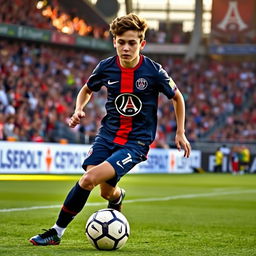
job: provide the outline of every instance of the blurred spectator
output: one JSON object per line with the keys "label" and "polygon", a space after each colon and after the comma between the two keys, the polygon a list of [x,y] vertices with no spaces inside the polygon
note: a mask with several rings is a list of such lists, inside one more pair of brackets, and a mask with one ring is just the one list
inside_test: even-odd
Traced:
{"label": "blurred spectator", "polygon": [[229,163],[230,149],[231,148],[227,147],[227,145],[223,144],[220,148],[220,149],[223,154],[224,160],[223,158],[223,163],[222,168],[223,172],[227,172],[231,171],[229,169]]}
{"label": "blurred spectator", "polygon": [[223,156],[223,154],[220,148],[221,147],[218,147],[215,153],[215,161],[214,172],[218,173],[222,172]]}
{"label": "blurred spectator", "polygon": [[17,130],[15,130],[15,120],[14,116],[9,116],[5,122],[3,128],[4,134],[6,139],[11,138],[16,138],[14,139],[18,138]]}
{"label": "blurred spectator", "polygon": [[239,145],[235,146],[234,146],[231,151],[231,162],[233,174],[238,174],[242,175],[246,172],[249,172],[250,156],[250,152],[249,148],[244,145]]}
{"label": "blurred spectator", "polygon": [[244,145],[240,147],[240,173],[242,174],[247,173],[249,172],[250,156],[250,152],[249,148]]}
{"label": "blurred spectator", "polygon": [[230,158],[231,162],[232,172],[233,175],[237,175],[239,171],[239,147],[237,146],[233,146],[231,149],[231,150],[230,154],[231,152]]}

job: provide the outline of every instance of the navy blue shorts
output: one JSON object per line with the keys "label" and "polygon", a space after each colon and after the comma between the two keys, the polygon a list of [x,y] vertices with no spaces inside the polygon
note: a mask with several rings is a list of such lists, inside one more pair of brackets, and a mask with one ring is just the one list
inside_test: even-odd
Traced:
{"label": "navy blue shorts", "polygon": [[140,145],[132,147],[128,147],[119,145],[107,140],[104,138],[97,136],[92,146],[88,152],[85,160],[84,161],[82,166],[85,171],[88,165],[96,165],[100,164],[105,161],[109,162],[115,170],[116,176],[110,180],[106,181],[109,184],[114,187],[115,187],[117,183],[123,175],[124,175],[128,172],[137,164],[147,159],[146,155],[147,155],[149,148],[148,146],[140,146]]}

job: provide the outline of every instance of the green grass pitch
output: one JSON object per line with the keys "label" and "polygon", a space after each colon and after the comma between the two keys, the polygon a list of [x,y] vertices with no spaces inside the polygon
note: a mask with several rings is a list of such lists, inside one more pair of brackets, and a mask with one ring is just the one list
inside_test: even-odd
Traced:
{"label": "green grass pitch", "polygon": [[[256,255],[256,175],[233,176],[229,174],[195,174],[187,175],[150,174],[146,175],[128,175],[122,179],[119,185],[126,189],[127,195],[125,199],[123,211],[131,226],[131,235],[125,247],[116,251],[98,251],[91,246],[84,235],[84,227],[87,219],[94,211],[106,207],[104,200],[100,198],[98,187],[93,191],[89,199],[89,203],[69,226],[59,246],[48,246],[44,247],[34,246],[27,241],[30,237],[53,225],[59,212],[59,208],[68,192],[76,180],[48,181],[0,181],[0,256],[107,256],[111,255],[126,256],[218,256],[251,256]],[[29,207],[40,207],[45,206],[41,209]],[[18,208],[15,212],[12,208]]]}

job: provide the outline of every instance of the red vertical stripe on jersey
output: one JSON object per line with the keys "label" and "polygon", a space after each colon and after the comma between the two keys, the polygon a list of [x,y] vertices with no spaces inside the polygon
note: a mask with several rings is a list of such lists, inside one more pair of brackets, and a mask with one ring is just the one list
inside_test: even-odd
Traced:
{"label": "red vertical stripe on jersey", "polygon": [[123,71],[121,75],[121,86],[120,93],[131,93],[133,92],[134,78],[134,73],[133,71],[127,72],[128,71]]}
{"label": "red vertical stripe on jersey", "polygon": [[[134,118],[121,115],[120,116],[120,125],[119,129],[116,134],[116,136],[113,142],[123,145],[127,143],[129,133],[132,131],[132,121],[133,119]],[[122,70],[121,77],[121,84],[120,93],[131,93],[133,92],[134,80],[134,71],[132,70],[126,71]]]}

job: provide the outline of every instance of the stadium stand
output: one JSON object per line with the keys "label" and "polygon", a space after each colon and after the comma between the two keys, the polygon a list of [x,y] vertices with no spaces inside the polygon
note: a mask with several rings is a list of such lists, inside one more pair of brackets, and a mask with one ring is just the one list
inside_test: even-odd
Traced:
{"label": "stadium stand", "polygon": [[30,26],[43,29],[54,29],[54,27],[52,26],[50,21],[43,16],[42,15],[40,10],[36,8],[36,5],[34,4],[29,0],[22,0],[8,1],[0,0],[0,4],[1,8],[0,13],[0,23],[15,24]]}
{"label": "stadium stand", "polygon": [[[255,101],[255,72],[256,66],[254,62],[221,62],[203,58],[201,60],[186,62],[181,59],[172,60],[171,58],[166,58],[165,67],[173,78],[183,93],[186,101],[187,111],[187,127],[190,140],[193,141],[206,138],[212,132],[216,133],[210,138],[218,141],[218,134],[222,134],[220,124],[223,124],[223,121],[238,118],[237,114],[244,109],[244,111],[248,110],[252,106]],[[240,120],[247,124],[252,124],[248,128],[252,126],[254,121],[249,116],[248,120]],[[239,141],[248,140],[240,134]],[[240,117],[244,115],[241,112]]]}
{"label": "stadium stand", "polygon": [[[228,116],[225,121],[223,127],[222,127],[215,132],[210,136],[211,140],[215,141],[232,142],[234,143],[239,142],[251,142],[256,140],[256,112],[254,108],[252,107],[249,108],[247,108],[242,112],[238,114]],[[255,101],[255,91],[254,93],[254,103]]]}
{"label": "stadium stand", "polygon": [[76,141],[71,131],[65,124],[65,119],[73,112],[73,98],[77,93],[82,84],[86,81],[89,75],[96,64],[98,58],[83,51],[79,52],[69,49],[60,49],[44,45],[36,45],[32,43],[0,40],[0,107],[4,122],[2,129],[3,139],[29,140],[33,140],[40,135],[42,141],[59,141],[62,133],[72,142]]}
{"label": "stadium stand", "polygon": [[[32,141],[39,142],[46,141],[53,142],[66,141],[70,143],[91,143],[100,125],[100,121],[105,112],[104,105],[106,98],[106,93],[104,89],[94,96],[87,107],[87,118],[75,129],[70,129],[67,125],[67,120],[74,108],[74,99],[78,91],[86,80],[95,66],[102,57],[90,51],[62,47],[58,48],[52,45],[7,39],[1,38],[0,43],[0,140]],[[187,134],[191,142],[208,140],[215,141],[224,141],[249,142],[256,139],[255,129],[256,123],[256,113],[252,106],[256,100],[255,83],[256,66],[255,62],[218,61],[205,57],[192,61],[186,61],[180,57],[158,56],[156,60],[160,62],[172,77],[184,95],[187,109]],[[50,18],[45,18],[39,10],[27,0],[20,12],[22,1],[17,0],[12,3],[0,0],[1,7],[0,14],[0,23],[18,24],[48,29],[56,30]],[[176,128],[173,109],[165,97],[160,95],[159,102],[159,121],[156,141],[153,147],[167,147],[172,144]],[[149,31],[148,38],[153,41],[160,38],[161,31]],[[180,39],[168,39],[175,43],[185,43],[188,39],[179,35]],[[165,35],[161,40],[165,41]]]}
{"label": "stadium stand", "polygon": [[185,32],[187,33],[177,30],[179,31],[174,31],[174,33],[169,33],[165,30],[161,30],[149,29],[146,34],[146,40],[151,43],[156,43],[161,44],[165,43],[178,44],[188,44],[188,43],[190,39],[190,32]]}
{"label": "stadium stand", "polygon": [[[66,126],[66,120],[73,111],[74,104],[73,100],[79,89],[86,80],[100,58],[84,51],[80,51],[72,49],[60,49],[56,47],[24,42],[16,42],[5,40],[0,40],[0,66],[0,103],[3,123],[2,132],[3,139],[29,140],[38,141],[40,135],[42,141],[59,141],[62,137],[71,142],[80,142],[85,141],[90,143],[100,125],[99,121],[105,113],[104,106],[106,95],[104,90],[97,94],[88,106],[88,117],[77,129],[76,135]],[[209,131],[219,120],[221,121],[225,118],[227,125],[233,127],[227,131],[237,133],[236,125],[240,127],[243,131],[236,136],[228,135],[236,140],[245,141],[255,138],[255,123],[256,117],[252,118],[252,113],[256,114],[245,106],[255,98],[255,63],[232,63],[228,64],[205,59],[187,62],[180,59],[165,58],[162,62],[183,93],[186,101],[187,109],[187,127],[190,140],[194,141],[205,137]],[[165,96],[159,96],[159,121],[157,146],[169,145],[173,139],[176,126],[174,119],[174,112]],[[226,137],[225,128],[220,128],[211,135],[211,140],[219,140],[221,136]],[[246,127],[246,131],[241,127],[241,123]],[[244,133],[251,135],[243,137]],[[244,108],[244,112],[237,113]]]}
{"label": "stadium stand", "polygon": [[29,0],[24,0],[6,1],[0,0],[1,9],[0,14],[0,23],[15,24],[27,26],[30,26],[41,29],[47,29],[56,30],[63,33],[70,34],[77,34],[83,36],[92,36],[98,38],[109,40],[109,34],[108,29],[104,26],[100,26],[96,24],[90,25],[85,19],[78,17],[72,9],[68,12],[56,1],[52,1],[48,4],[45,0],[46,5],[39,6],[37,7],[36,2]]}

